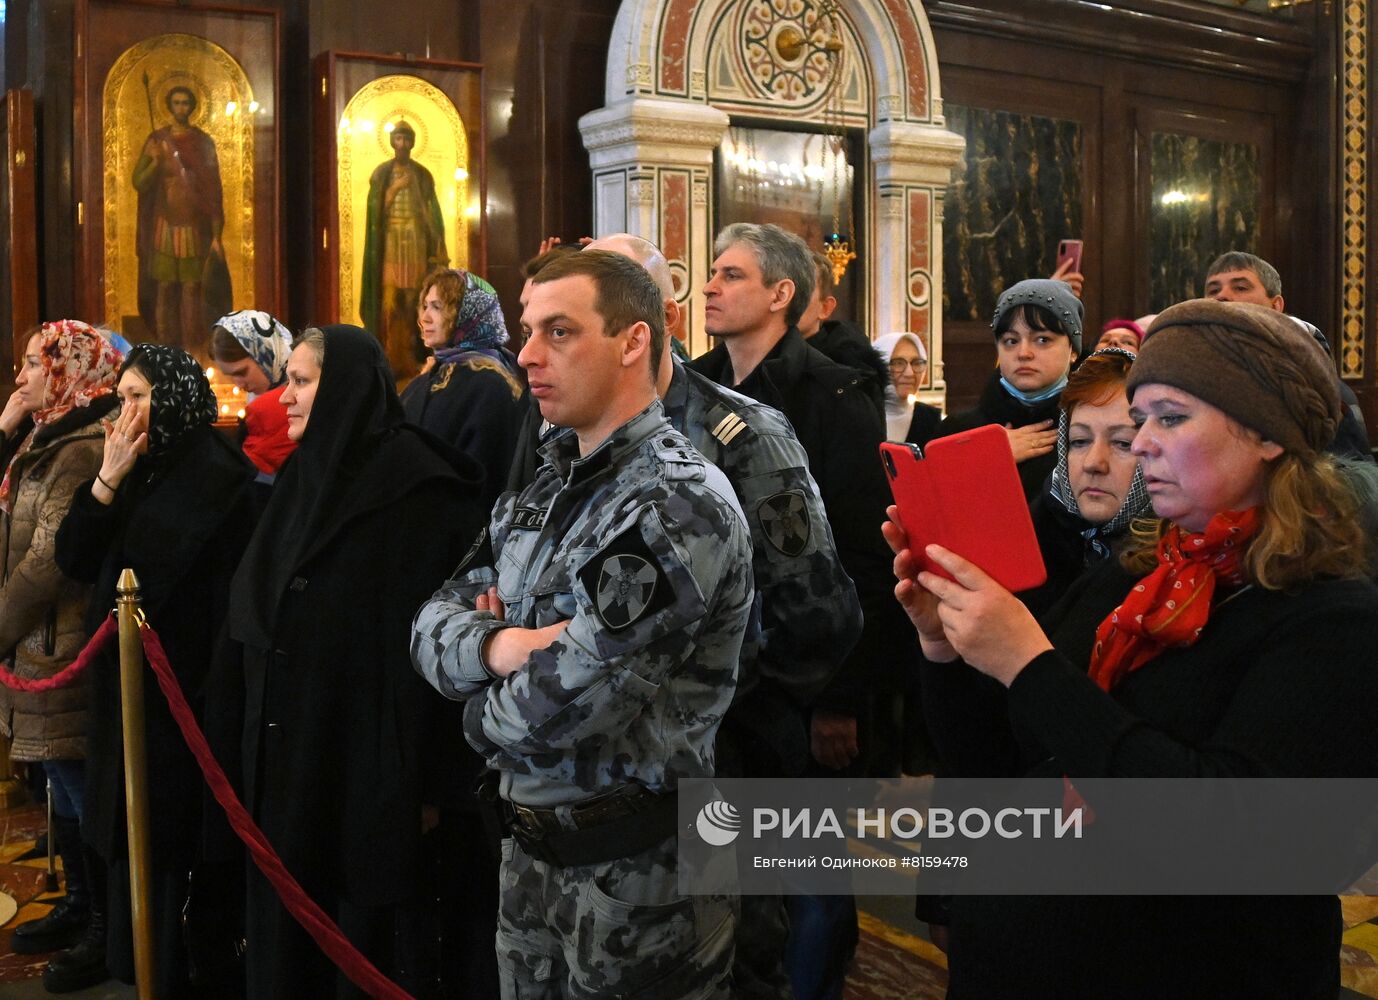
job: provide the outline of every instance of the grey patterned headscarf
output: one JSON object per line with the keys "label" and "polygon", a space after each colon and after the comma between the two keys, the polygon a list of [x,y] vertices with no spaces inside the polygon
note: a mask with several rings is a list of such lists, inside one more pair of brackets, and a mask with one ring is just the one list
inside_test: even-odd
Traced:
{"label": "grey patterned headscarf", "polygon": [[[1111,520],[1101,525],[1087,525],[1081,532],[1088,545],[1101,557],[1108,557],[1111,553],[1109,541],[1123,532],[1136,517],[1144,516],[1150,511],[1151,500],[1143,481],[1142,468],[1136,467],[1130,486],[1120,508]],[[1049,492],[1056,501],[1071,514],[1084,520],[1070,485],[1068,467],[1069,445],[1069,414],[1065,409],[1060,412],[1056,450],[1057,463],[1051,478]],[[1134,355],[1118,348],[1106,348],[1087,357],[1122,356],[1134,361]]]}
{"label": "grey patterned headscarf", "polygon": [[229,332],[249,356],[264,372],[272,389],[285,382],[287,363],[292,350],[292,336],[289,330],[274,317],[264,311],[247,309],[230,313],[220,318],[215,325]]}

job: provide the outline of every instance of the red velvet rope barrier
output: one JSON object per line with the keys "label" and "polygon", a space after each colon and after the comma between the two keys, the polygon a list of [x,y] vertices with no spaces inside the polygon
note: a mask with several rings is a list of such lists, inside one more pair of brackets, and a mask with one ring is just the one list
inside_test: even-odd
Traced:
{"label": "red velvet rope barrier", "polygon": [[16,691],[29,692],[44,692],[64,687],[73,682],[89,665],[118,630],[116,620],[112,614],[101,626],[71,664],[51,677],[39,680],[30,680],[17,677],[8,669],[0,666],[0,683]]}
{"label": "red velvet rope barrier", "polygon": [[357,950],[331,919],[306,893],[286,868],[240,801],[210,749],[175,678],[160,639],[150,626],[141,627],[141,639],[150,665],[186,743],[199,764],[206,782],[226,814],[233,829],[246,846],[255,864],[274,887],[285,907],[335,964],[354,984],[377,1000],[414,1000],[407,992],[386,977]]}

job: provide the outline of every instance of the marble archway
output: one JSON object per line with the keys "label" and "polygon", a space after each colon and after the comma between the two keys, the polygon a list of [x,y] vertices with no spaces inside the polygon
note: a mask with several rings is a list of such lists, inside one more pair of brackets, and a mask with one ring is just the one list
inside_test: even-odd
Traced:
{"label": "marble archway", "polygon": [[[780,24],[793,20],[808,29],[819,0],[623,0],[614,28],[607,63],[604,107],[581,118],[580,127],[593,170],[596,233],[629,231],[653,240],[664,249],[677,275],[679,295],[691,306],[690,346],[696,353],[709,346],[702,330],[701,286],[711,259],[713,157],[733,112],[759,118],[822,121],[822,94],[808,83],[804,55],[799,62],[802,83],[771,89],[778,73],[759,72],[762,51],[747,52],[739,26],[745,16]],[[842,0],[841,8],[849,50],[861,53],[844,111],[850,123],[866,127],[870,160],[864,245],[871,277],[868,306],[872,332],[906,329],[920,333],[930,345],[935,394],[942,393],[942,204],[953,166],[962,157],[963,138],[945,129],[933,37],[919,0]],[[763,57],[778,60],[773,49]]]}

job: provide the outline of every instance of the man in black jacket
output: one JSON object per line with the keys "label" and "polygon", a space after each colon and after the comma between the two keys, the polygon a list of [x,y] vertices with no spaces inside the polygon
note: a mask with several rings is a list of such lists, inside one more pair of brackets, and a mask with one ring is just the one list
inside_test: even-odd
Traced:
{"label": "man in black jacket", "polygon": [[838,305],[835,294],[836,286],[831,263],[825,255],[812,250],[810,255],[815,267],[815,285],[797,325],[802,336],[815,348],[835,362],[857,370],[862,375],[862,386],[883,418],[885,413],[885,391],[889,383],[889,373],[884,360],[864,333],[847,321],[831,318]]}
{"label": "man in black jacket", "polygon": [[[898,677],[914,646],[890,591],[889,554],[878,529],[890,497],[877,452],[884,437],[884,423],[864,391],[860,373],[832,361],[808,345],[796,327],[812,294],[816,276],[808,248],[798,237],[772,225],[738,224],[730,225],[718,236],[712,274],[705,288],[707,333],[722,340],[715,349],[691,363],[690,368],[786,414],[807,454],[844,568],[855,582],[865,618],[861,639],[827,688],[814,701],[809,728],[813,757],[831,773],[846,768],[850,774],[891,774],[897,771],[898,752],[892,720]],[[855,909],[837,916],[849,925],[814,941],[818,950],[837,949],[834,955],[814,954],[817,964],[803,985],[796,969],[795,988],[799,997],[827,996],[845,973],[848,932],[855,934]]]}

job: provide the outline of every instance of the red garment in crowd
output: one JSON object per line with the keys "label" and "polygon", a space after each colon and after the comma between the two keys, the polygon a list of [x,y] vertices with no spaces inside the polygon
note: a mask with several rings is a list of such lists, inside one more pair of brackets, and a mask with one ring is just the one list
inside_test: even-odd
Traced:
{"label": "red garment in crowd", "polygon": [[285,407],[280,400],[285,384],[260,395],[247,405],[244,419],[245,435],[242,447],[244,453],[262,473],[274,475],[295,449],[296,443],[287,438],[288,424]]}

